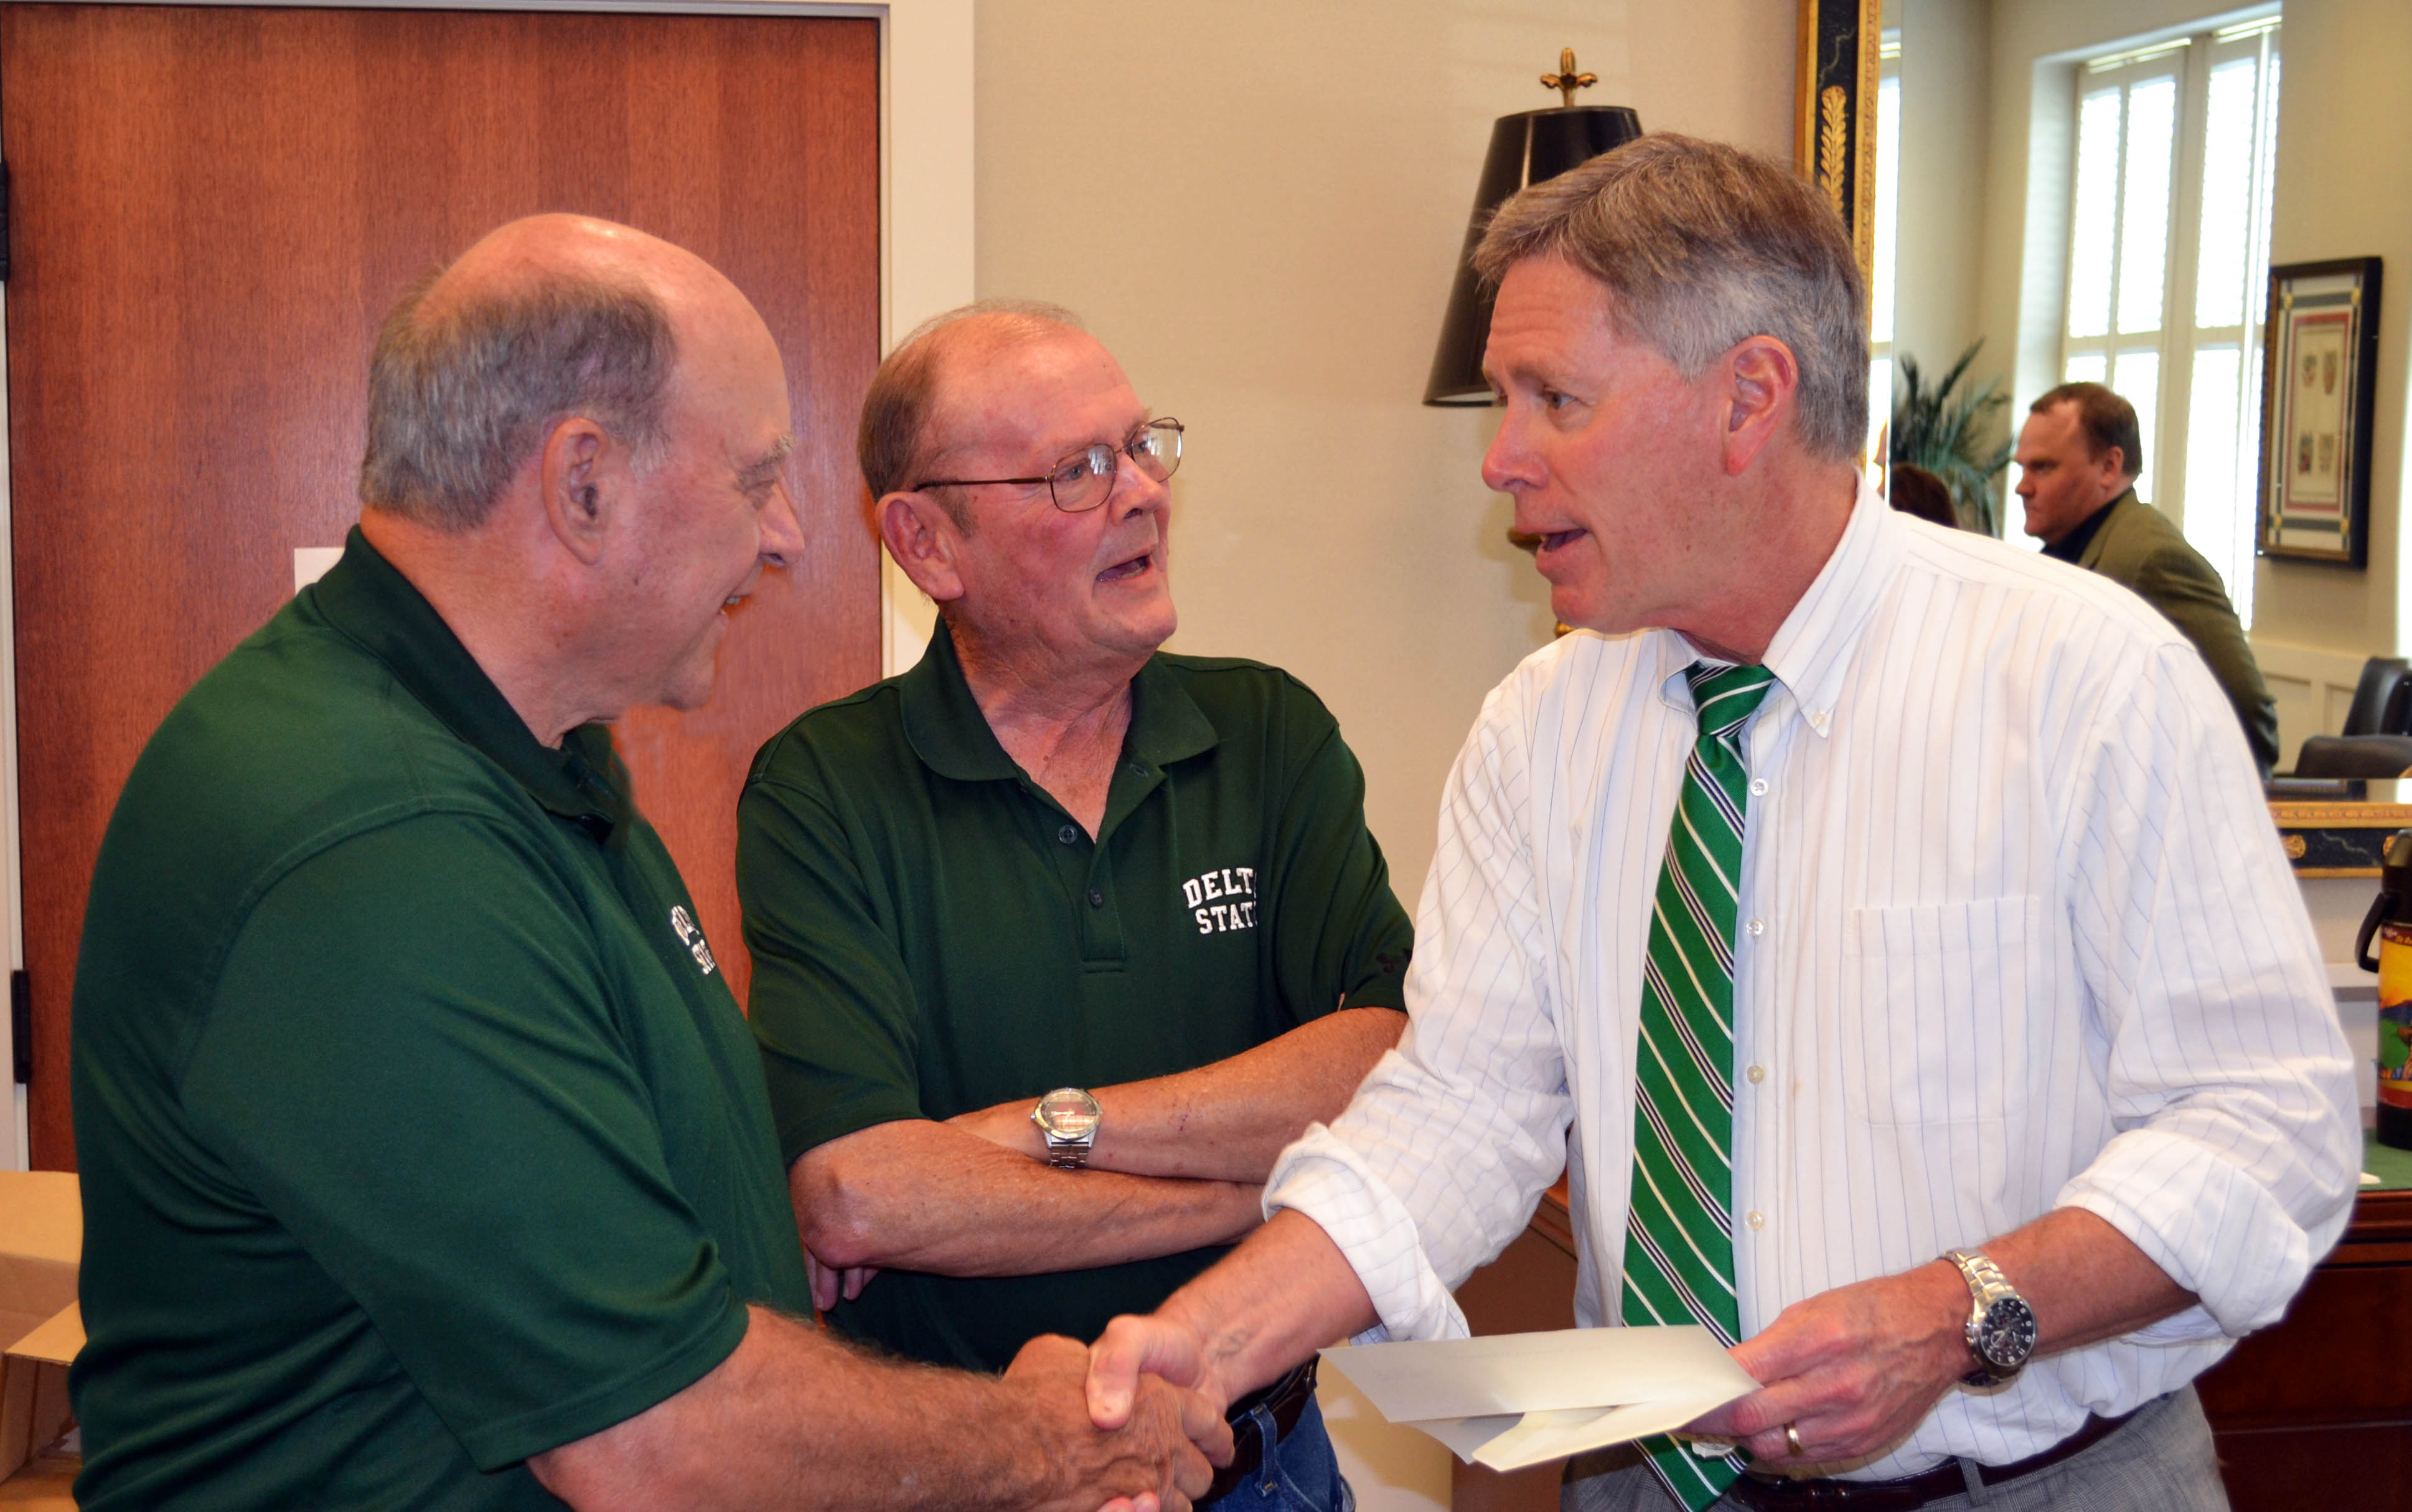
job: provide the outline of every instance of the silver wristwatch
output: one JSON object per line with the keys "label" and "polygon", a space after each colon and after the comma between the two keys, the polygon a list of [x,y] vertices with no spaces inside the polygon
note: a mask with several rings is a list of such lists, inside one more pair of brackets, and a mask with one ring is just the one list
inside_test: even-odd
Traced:
{"label": "silver wristwatch", "polygon": [[1962,1378],[1964,1384],[1980,1387],[2001,1384],[2015,1377],[2030,1358],[2037,1341],[2037,1320],[2030,1306],[2008,1281],[1998,1267],[1980,1252],[1954,1251],[1942,1256],[1958,1267],[1972,1294],[1972,1309],[1965,1325],[1965,1340],[1977,1367]]}
{"label": "silver wristwatch", "polygon": [[1060,1169],[1076,1170],[1083,1168],[1092,1151],[1101,1119],[1101,1108],[1096,1098],[1085,1090],[1067,1087],[1050,1092],[1038,1099],[1031,1113],[1031,1121],[1039,1129],[1046,1143],[1049,1164]]}

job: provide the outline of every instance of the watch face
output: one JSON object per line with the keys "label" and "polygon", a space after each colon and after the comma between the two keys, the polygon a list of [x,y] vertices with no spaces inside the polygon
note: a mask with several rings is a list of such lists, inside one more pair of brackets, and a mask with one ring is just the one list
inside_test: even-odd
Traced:
{"label": "watch face", "polygon": [[1083,1090],[1066,1088],[1052,1092],[1040,1100],[1036,1109],[1038,1121],[1048,1132],[1061,1138],[1081,1139],[1093,1134],[1100,1119],[1100,1108],[1096,1099]]}
{"label": "watch face", "polygon": [[2023,1365],[2033,1351],[2037,1337],[2037,1324],[2033,1312],[2022,1299],[2012,1298],[1996,1301],[1989,1309],[1978,1329],[1978,1348],[1988,1362],[2004,1371],[2016,1371]]}

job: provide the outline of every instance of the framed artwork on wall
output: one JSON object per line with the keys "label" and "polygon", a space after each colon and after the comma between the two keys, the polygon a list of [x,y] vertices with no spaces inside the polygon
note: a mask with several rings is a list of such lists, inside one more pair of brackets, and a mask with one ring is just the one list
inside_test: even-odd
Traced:
{"label": "framed artwork on wall", "polygon": [[2367,563],[2371,432],[2376,364],[2381,258],[2366,257],[2271,267],[2265,328],[2258,550],[2273,558],[2333,562],[2362,568]]}
{"label": "framed artwork on wall", "polygon": [[1883,0],[1799,0],[1797,15],[1796,169],[1821,189],[1850,232],[1863,276],[1872,276],[1874,252],[1875,120]]}

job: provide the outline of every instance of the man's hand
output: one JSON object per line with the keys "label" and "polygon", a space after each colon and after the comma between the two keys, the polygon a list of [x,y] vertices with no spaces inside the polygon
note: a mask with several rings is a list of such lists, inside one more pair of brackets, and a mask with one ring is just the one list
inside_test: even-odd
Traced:
{"label": "man's hand", "polygon": [[1228,1410],[1232,1394],[1219,1382],[1206,1381],[1205,1343],[1193,1328],[1158,1314],[1116,1316],[1088,1353],[1087,1402],[1092,1421],[1102,1430],[1118,1429],[1130,1418],[1137,1391],[1143,1378],[1152,1374],[1172,1385],[1194,1390],[1219,1414]]}
{"label": "man's hand", "polygon": [[1218,1407],[1196,1393],[1151,1377],[1136,1382],[1122,1420],[1110,1431],[1094,1423],[1081,1395],[1091,1364],[1090,1351],[1071,1339],[1042,1335],[1024,1345],[1006,1373],[1006,1383],[1029,1389],[1041,1440],[1050,1446],[1050,1464],[1061,1466],[1070,1481],[1039,1505],[1072,1512],[1095,1512],[1103,1498],[1106,1512],[1185,1512],[1212,1482],[1213,1467],[1229,1462],[1233,1439]]}
{"label": "man's hand", "polygon": [[879,1273],[879,1268],[871,1266],[839,1267],[824,1264],[807,1248],[804,1253],[809,1284],[816,1312],[827,1313],[842,1299],[850,1301],[859,1298],[868,1282]]}
{"label": "man's hand", "polygon": [[[1972,1367],[1963,1330],[1969,1307],[1969,1290],[1955,1267],[1942,1260],[1905,1272],[1830,1290],[1788,1307],[1764,1330],[1736,1346],[1730,1354],[1763,1387],[1688,1425],[1692,1433],[1741,1442],[1758,1461],[1787,1469],[1805,1463],[1862,1460],[1890,1449],[1912,1432],[1948,1388]],[[1785,1431],[1790,1424],[1803,1449],[1794,1456]]]}

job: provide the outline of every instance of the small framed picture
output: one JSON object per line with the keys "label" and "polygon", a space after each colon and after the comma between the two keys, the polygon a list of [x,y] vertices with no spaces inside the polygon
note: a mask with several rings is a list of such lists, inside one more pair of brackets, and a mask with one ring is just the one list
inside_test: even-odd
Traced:
{"label": "small framed picture", "polygon": [[2368,257],[2271,267],[2265,323],[2258,550],[2270,557],[2367,565],[2371,431],[2376,370],[2381,258]]}

